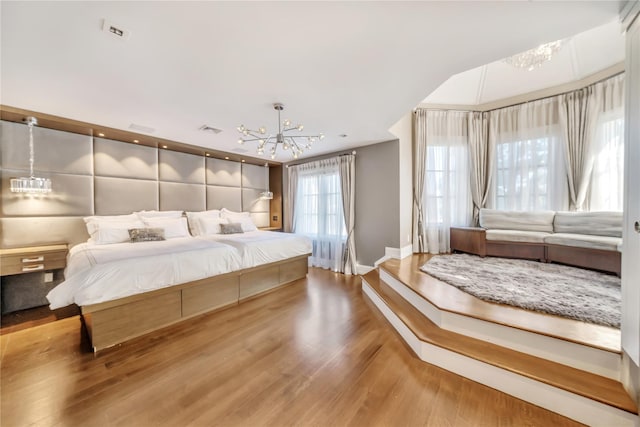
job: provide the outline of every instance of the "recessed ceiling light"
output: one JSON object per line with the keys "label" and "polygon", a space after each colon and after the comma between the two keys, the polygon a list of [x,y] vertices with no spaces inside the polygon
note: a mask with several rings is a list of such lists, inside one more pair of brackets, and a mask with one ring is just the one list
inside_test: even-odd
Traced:
{"label": "recessed ceiling light", "polygon": [[209,153],[205,153],[205,154],[208,158],[210,155]]}
{"label": "recessed ceiling light", "polygon": [[246,160],[242,159],[241,162],[244,163],[245,161]]}
{"label": "recessed ceiling light", "polygon": [[167,145],[162,145],[162,148],[167,149]]}
{"label": "recessed ceiling light", "polygon": [[132,141],[135,143],[139,143],[139,140],[135,139]]}
{"label": "recessed ceiling light", "polygon": [[349,135],[345,134],[340,134],[339,137],[344,138],[345,138]]}
{"label": "recessed ceiling light", "polygon": [[98,136],[103,137],[106,135],[103,133],[98,133]]}
{"label": "recessed ceiling light", "polygon": [[225,160],[229,160],[229,157],[227,156],[224,157]]}

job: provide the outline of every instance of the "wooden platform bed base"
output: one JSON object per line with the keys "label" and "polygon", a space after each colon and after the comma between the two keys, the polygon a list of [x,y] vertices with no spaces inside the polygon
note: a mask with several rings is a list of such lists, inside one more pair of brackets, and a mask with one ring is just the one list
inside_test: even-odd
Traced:
{"label": "wooden platform bed base", "polygon": [[167,326],[198,315],[227,307],[305,277],[308,272],[308,254],[281,261],[224,274],[110,301],[81,307],[81,311],[91,342],[94,352],[119,344],[128,340],[160,329]]}

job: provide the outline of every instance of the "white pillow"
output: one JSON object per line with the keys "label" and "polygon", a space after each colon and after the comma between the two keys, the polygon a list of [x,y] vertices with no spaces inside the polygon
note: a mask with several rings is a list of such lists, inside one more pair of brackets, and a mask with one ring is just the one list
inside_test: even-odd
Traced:
{"label": "white pillow", "polygon": [[153,210],[151,211],[143,211],[135,212],[141,219],[150,218],[179,218],[183,216],[183,211],[159,211]]}
{"label": "white pillow", "polygon": [[202,234],[199,229],[199,224],[197,219],[202,217],[206,217],[219,218],[220,216],[220,210],[207,210],[209,211],[193,212],[185,212],[188,220],[188,224],[192,235],[196,236]]}
{"label": "white pillow", "polygon": [[222,208],[221,217],[226,218],[230,221],[228,222],[240,223],[244,232],[252,231],[256,231],[257,229],[256,225],[252,220],[249,212],[236,212],[228,210],[226,208]]}
{"label": "white pillow", "polygon": [[231,222],[238,222],[237,219],[242,218],[246,218],[250,217],[250,213],[248,212],[236,212],[228,210],[224,207],[221,211],[221,217],[224,218],[228,218],[234,220]]}
{"label": "white pillow", "polygon": [[205,235],[220,234],[221,232],[220,224],[227,224],[228,222],[227,218],[205,217],[201,217],[196,219],[201,235]]}
{"label": "white pillow", "polygon": [[138,228],[144,228],[145,226],[143,222],[139,220],[121,221],[106,221],[93,221],[91,224],[95,227],[91,237],[96,245],[130,242],[129,229]]}
{"label": "white pillow", "polygon": [[109,222],[120,222],[135,221],[139,221],[139,217],[135,214],[131,214],[123,215],[101,216],[94,216],[84,217],[83,219],[86,225],[88,233],[92,235],[96,232],[98,227],[100,223]]}
{"label": "white pillow", "polygon": [[243,231],[244,232],[256,231],[257,229],[256,225],[255,224],[250,216],[245,216],[247,217],[242,216],[244,217],[237,217],[232,220],[229,220],[229,222],[233,222],[240,223]]}
{"label": "white pillow", "polygon": [[183,217],[154,217],[150,218],[145,218],[144,221],[145,226],[151,228],[160,228],[164,230],[164,237],[166,240],[174,238],[186,237],[190,237],[190,235],[187,224],[187,219]]}

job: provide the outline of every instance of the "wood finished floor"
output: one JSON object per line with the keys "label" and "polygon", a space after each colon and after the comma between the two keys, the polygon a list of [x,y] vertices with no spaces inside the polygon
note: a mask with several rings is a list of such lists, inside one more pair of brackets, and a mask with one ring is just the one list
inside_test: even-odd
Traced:
{"label": "wood finished floor", "polygon": [[359,279],[312,268],[307,279],[221,312],[205,315],[130,342],[94,356],[79,332],[80,320],[74,317],[0,336],[1,378],[1,425],[126,426],[209,426],[306,425],[329,426],[351,425],[506,426],[576,426],[575,422],[420,361],[362,294]]}
{"label": "wood finished floor", "polygon": [[440,255],[422,254],[415,254],[402,260],[394,259],[387,260],[382,265],[387,272],[404,283],[420,295],[442,310],[457,313],[487,321],[590,346],[608,351],[621,353],[621,334],[619,329],[598,325],[532,311],[506,305],[484,301],[460,290],[421,271],[420,267],[432,257]]}

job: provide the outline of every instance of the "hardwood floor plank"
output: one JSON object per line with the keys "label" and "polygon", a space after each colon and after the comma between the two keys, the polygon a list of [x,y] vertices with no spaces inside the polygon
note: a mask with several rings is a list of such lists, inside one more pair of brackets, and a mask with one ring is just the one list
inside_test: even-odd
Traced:
{"label": "hardwood floor plank", "polygon": [[97,426],[278,425],[427,425],[431,422],[448,425],[494,425],[573,426],[577,423],[427,364],[416,358],[385,321],[361,294],[360,279],[311,268],[308,278],[268,294],[216,313],[206,314],[136,339],[94,356],[80,333],[80,319],[74,317],[0,336],[2,355],[0,401],[0,424],[4,426],[31,425]]}

